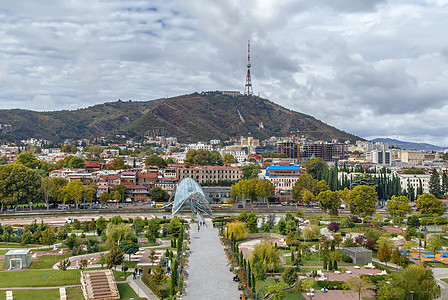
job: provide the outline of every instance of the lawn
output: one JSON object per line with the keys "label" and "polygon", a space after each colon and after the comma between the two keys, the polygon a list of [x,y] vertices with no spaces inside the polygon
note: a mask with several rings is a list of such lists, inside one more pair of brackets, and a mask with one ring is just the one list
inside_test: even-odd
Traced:
{"label": "lawn", "polygon": [[7,244],[3,242],[4,243],[0,243],[0,248],[32,248],[41,246],[39,245],[28,245],[24,246],[20,244],[16,243],[8,243],[8,246]]}
{"label": "lawn", "polygon": [[[258,291],[259,289],[263,289],[266,294],[268,291],[268,286],[272,285],[276,283],[276,279],[272,278],[273,277],[269,277],[264,281],[256,281],[256,289],[254,290]],[[287,287],[287,284],[280,278],[278,278],[281,288]]]}
{"label": "lawn", "polygon": [[[39,290],[13,290],[13,299],[18,300],[39,299],[59,299],[60,295],[59,289],[43,289]],[[2,296],[6,296],[6,291],[1,291]]]}
{"label": "lawn", "polygon": [[[0,272],[0,287],[39,287],[37,286],[47,287],[68,285],[79,284],[76,281],[76,270],[69,270],[65,271],[65,278],[63,281],[63,271],[59,270],[28,270],[26,271],[4,272]],[[78,281],[79,281],[79,272],[78,274]]]}
{"label": "lawn", "polygon": [[38,258],[39,259],[32,260],[32,262],[29,268],[30,269],[47,269],[52,268],[54,264],[61,260],[61,259],[70,257],[71,253],[69,252],[63,255],[56,255],[58,256],[52,255],[44,255]]}
{"label": "lawn", "polygon": [[72,300],[83,300],[85,299],[81,288],[79,287],[74,287],[72,288],[68,288],[66,289],[67,299]]}
{"label": "lawn", "polygon": [[117,285],[120,295],[120,299],[124,299],[127,300],[132,298],[134,299],[138,299],[138,297],[137,295],[129,285],[130,284],[124,283],[118,283]]}
{"label": "lawn", "polygon": [[448,283],[448,278],[444,278],[440,280],[444,281],[442,282]]}

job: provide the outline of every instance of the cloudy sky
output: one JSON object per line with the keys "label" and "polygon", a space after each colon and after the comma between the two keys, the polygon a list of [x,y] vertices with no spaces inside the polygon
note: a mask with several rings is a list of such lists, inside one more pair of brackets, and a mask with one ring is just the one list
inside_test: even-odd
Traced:
{"label": "cloudy sky", "polygon": [[0,108],[23,108],[37,110],[75,109],[118,99],[147,100],[209,90],[244,90],[247,54],[247,39],[252,41],[252,78],[254,93],[286,107],[311,115],[341,129],[366,138],[387,137],[448,146],[448,0],[259,0],[249,1],[163,0],[159,1],[73,0],[2,0],[0,6]]}

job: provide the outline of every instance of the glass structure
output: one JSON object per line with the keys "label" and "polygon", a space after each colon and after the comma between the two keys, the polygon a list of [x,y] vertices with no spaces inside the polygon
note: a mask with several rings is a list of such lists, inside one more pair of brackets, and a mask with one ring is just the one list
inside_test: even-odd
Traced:
{"label": "glass structure", "polygon": [[193,213],[201,212],[208,215],[212,214],[211,206],[207,200],[201,187],[196,181],[191,178],[187,177],[178,182],[173,192],[171,198],[174,194],[174,198],[172,210],[172,215],[177,214],[181,210],[186,207],[190,207]]}

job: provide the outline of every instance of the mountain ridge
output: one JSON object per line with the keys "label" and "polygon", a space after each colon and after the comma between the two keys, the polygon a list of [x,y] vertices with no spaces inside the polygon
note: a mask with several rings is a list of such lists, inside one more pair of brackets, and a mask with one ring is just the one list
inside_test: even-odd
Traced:
{"label": "mountain ridge", "polygon": [[426,143],[419,143],[403,141],[398,140],[389,138],[377,138],[370,141],[373,142],[379,142],[388,143],[390,147],[391,146],[395,146],[402,149],[407,150],[420,150],[418,151],[427,150],[429,151],[434,150],[436,151],[448,149],[448,147],[444,147],[430,144]]}
{"label": "mountain ridge", "polygon": [[[0,122],[4,124],[11,124],[13,128],[12,133],[9,138],[22,139],[33,137],[57,141],[68,139],[90,138],[118,134],[123,134],[135,137],[141,137],[148,131],[155,128],[163,128],[182,142],[204,141],[214,138],[225,140],[232,137],[246,136],[250,135],[256,138],[263,139],[273,136],[292,136],[297,127],[301,130],[323,130],[332,132],[320,132],[309,135],[311,139],[328,141],[334,139],[355,141],[360,138],[324,123],[311,116],[285,108],[268,100],[256,96],[228,95],[221,92],[203,92],[146,101],[122,101],[108,102],[81,109],[45,112],[15,109],[7,110],[0,110]],[[8,138],[6,134],[2,134],[1,138]]]}

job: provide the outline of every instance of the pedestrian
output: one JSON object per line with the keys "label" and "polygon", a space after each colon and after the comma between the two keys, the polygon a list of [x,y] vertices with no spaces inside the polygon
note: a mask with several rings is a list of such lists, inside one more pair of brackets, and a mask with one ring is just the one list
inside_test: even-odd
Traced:
{"label": "pedestrian", "polygon": [[137,279],[136,278],[136,269],[134,269],[133,276],[133,280]]}
{"label": "pedestrian", "polygon": [[139,269],[139,273],[141,277],[143,274],[143,269]]}
{"label": "pedestrian", "polygon": [[198,223],[198,233],[200,229],[200,225]]}

